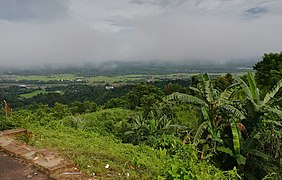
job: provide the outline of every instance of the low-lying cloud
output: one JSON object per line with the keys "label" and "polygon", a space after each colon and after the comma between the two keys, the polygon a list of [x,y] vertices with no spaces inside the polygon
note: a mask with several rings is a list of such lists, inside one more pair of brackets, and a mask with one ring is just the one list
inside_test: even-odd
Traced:
{"label": "low-lying cloud", "polygon": [[167,0],[122,0],[110,3],[102,0],[12,0],[8,1],[0,0],[0,62],[2,66],[23,66],[58,63],[74,63],[116,61],[149,61],[153,60],[172,61],[193,61],[197,60],[222,62],[234,60],[258,58],[266,52],[281,51],[282,43],[282,14],[279,10],[282,6],[282,2],[277,0],[266,1],[262,0],[253,1],[235,0],[179,0],[175,1]]}

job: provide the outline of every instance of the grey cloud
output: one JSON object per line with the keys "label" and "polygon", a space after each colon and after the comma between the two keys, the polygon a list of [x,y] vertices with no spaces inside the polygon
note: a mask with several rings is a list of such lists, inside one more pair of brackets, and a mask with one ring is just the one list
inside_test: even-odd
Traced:
{"label": "grey cloud", "polygon": [[4,20],[13,21],[37,21],[41,22],[44,21],[51,21],[66,18],[69,14],[69,1],[67,0],[0,0],[0,19]]}
{"label": "grey cloud", "polygon": [[131,0],[131,3],[135,4],[144,5],[144,4],[147,5],[154,5],[163,7],[172,6],[177,6],[182,4],[188,1],[186,0]]}
{"label": "grey cloud", "polygon": [[96,31],[83,24],[77,23],[59,23],[37,24],[33,24],[4,22],[5,23],[0,23],[0,61],[1,65],[28,66],[30,65],[52,63],[75,63],[91,61],[102,61],[111,60],[116,54],[117,44],[114,37],[110,34],[107,34]]}
{"label": "grey cloud", "polygon": [[280,0],[255,0],[251,1],[239,0],[190,0],[188,5],[190,7],[186,7],[188,12],[192,12],[193,14],[208,15],[215,15],[221,18],[226,18],[224,17],[231,18],[229,17],[236,18],[243,18],[245,17],[250,18],[255,17],[259,17],[263,15],[274,14],[282,14],[281,7],[282,9],[282,4]]}
{"label": "grey cloud", "polygon": [[134,26],[135,30],[132,36],[125,55],[129,59],[144,59],[171,61],[183,60],[190,61],[196,60],[215,61],[223,62],[235,59],[250,58],[258,58],[266,52],[277,51],[281,51],[282,44],[281,39],[282,24],[280,23],[282,16],[273,17],[269,16],[248,21],[243,21],[239,19],[221,19],[214,16],[185,16],[179,14],[166,17],[159,16],[151,17],[130,23],[126,22],[128,26]]}
{"label": "grey cloud", "polygon": [[[260,57],[266,52],[281,51],[282,43],[282,26],[281,22],[282,16],[280,10],[282,6],[282,1],[272,0],[266,4],[266,0],[252,0],[252,2],[243,0],[206,0],[197,5],[195,4],[196,0],[178,0],[171,1],[159,0],[135,0],[128,4],[128,0],[123,0],[122,9],[117,2],[113,5],[103,0],[85,0],[86,4],[80,4],[80,15],[74,20],[44,23],[17,22],[22,19],[13,18],[13,21],[6,21],[9,18],[0,16],[4,20],[0,21],[0,61],[1,65],[9,64],[18,66],[23,65],[51,63],[101,62],[115,60],[139,61],[152,60],[174,61],[179,60],[210,60],[223,62],[227,60]],[[98,31],[101,24],[110,28],[118,27],[118,31]],[[260,15],[260,18],[252,18],[244,19],[245,13],[249,13],[248,17]],[[104,9],[99,11],[99,1]],[[25,15],[30,19],[38,17]],[[76,5],[70,8],[75,11]],[[176,2],[183,4],[175,6]],[[83,1],[72,0],[78,3]],[[68,9],[64,14],[69,14]],[[75,17],[75,12],[70,18]],[[116,6],[120,8],[112,10]],[[88,13],[84,14],[86,9]],[[109,13],[112,18],[109,19]]]}
{"label": "grey cloud", "polygon": [[246,15],[251,16],[262,14],[269,12],[269,10],[267,8],[263,7],[256,7],[248,9],[245,11],[245,13]]}

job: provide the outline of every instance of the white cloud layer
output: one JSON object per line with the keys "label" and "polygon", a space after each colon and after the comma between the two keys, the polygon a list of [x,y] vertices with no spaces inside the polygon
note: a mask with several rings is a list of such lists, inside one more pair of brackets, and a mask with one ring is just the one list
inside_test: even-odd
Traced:
{"label": "white cloud layer", "polygon": [[0,0],[0,62],[2,66],[15,65],[35,65],[55,63],[71,63],[98,62],[118,60],[125,61],[155,60],[174,61],[182,60],[187,61],[200,60],[225,62],[223,61],[258,58],[266,52],[281,51],[282,43],[282,1],[278,0],[204,0],[121,0],[117,1],[103,0],[11,0]]}

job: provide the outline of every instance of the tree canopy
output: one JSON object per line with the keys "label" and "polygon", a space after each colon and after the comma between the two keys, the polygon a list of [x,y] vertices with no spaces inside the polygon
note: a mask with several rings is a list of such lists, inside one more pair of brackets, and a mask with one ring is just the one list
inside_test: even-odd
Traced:
{"label": "tree canopy", "polygon": [[269,91],[281,78],[282,80],[282,52],[278,53],[274,53],[264,54],[261,61],[255,64],[253,68],[256,70],[256,75],[255,75],[257,83],[258,83],[261,89],[265,92]]}

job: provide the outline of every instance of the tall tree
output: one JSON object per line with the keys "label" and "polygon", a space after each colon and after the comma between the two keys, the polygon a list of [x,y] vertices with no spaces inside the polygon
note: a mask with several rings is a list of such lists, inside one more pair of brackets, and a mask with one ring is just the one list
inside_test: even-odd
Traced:
{"label": "tall tree", "polygon": [[255,78],[259,86],[263,91],[265,93],[271,89],[281,78],[282,80],[282,52],[278,53],[274,53],[264,54],[262,61],[259,62],[254,65],[254,70],[256,70]]}

